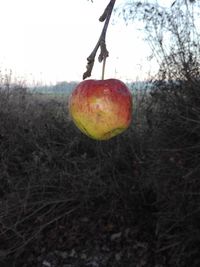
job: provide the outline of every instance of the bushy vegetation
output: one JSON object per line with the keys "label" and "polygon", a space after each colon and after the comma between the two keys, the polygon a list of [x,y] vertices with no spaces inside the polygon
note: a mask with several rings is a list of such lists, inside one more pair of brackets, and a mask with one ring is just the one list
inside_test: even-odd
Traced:
{"label": "bushy vegetation", "polygon": [[[49,98],[45,95],[29,94],[24,86],[12,88],[1,86],[0,97],[0,253],[2,264],[15,259],[16,266],[37,266],[36,256],[41,254],[41,248],[49,250],[68,250],[72,248],[89,247],[91,251],[96,244],[110,246],[111,251],[120,250],[123,256],[120,262],[111,257],[104,266],[200,266],[200,259],[198,250],[200,243],[200,180],[200,140],[199,109],[200,95],[198,83],[185,82],[177,84],[160,83],[156,82],[151,92],[134,95],[134,110],[132,126],[124,133],[109,141],[100,142],[89,139],[77,130],[68,116],[67,105],[67,98]],[[123,233],[117,245],[110,244],[109,237],[116,233]],[[86,266],[78,262],[76,266]],[[137,265],[142,259],[143,265]],[[34,258],[29,262],[30,257]]]}

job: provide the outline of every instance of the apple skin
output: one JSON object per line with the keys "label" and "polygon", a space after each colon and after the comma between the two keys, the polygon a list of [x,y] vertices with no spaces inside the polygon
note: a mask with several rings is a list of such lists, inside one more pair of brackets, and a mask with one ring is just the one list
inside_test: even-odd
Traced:
{"label": "apple skin", "polygon": [[90,137],[97,140],[107,140],[121,133],[126,130],[129,126],[131,122],[132,116],[132,96],[128,88],[122,81],[116,79],[98,80],[94,80],[91,79],[80,82],[77,86],[73,91],[69,98],[69,111],[72,118],[76,126],[84,133]]}

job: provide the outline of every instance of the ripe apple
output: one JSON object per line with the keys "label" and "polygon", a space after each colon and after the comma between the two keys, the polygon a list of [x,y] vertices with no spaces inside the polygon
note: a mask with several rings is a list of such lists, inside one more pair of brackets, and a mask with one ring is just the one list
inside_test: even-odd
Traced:
{"label": "ripe apple", "polygon": [[121,81],[116,79],[98,80],[93,80],[89,79],[81,82],[77,86],[73,91],[69,99],[69,111],[72,118],[76,126],[84,133],[90,137],[97,140],[107,140],[121,133],[126,130],[129,126],[131,122],[132,112],[132,96],[129,90],[125,84]]}

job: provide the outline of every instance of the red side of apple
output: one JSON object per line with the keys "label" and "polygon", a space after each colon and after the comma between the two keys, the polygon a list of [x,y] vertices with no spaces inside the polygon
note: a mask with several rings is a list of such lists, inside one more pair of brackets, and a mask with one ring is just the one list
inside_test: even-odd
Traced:
{"label": "red side of apple", "polygon": [[77,127],[84,133],[90,137],[97,140],[106,140],[111,138],[116,135],[126,130],[129,126],[131,122],[132,112],[132,96],[129,90],[125,84],[121,81],[116,79],[108,79],[106,80],[86,80],[80,83],[73,91],[69,99],[69,110],[72,118]]}

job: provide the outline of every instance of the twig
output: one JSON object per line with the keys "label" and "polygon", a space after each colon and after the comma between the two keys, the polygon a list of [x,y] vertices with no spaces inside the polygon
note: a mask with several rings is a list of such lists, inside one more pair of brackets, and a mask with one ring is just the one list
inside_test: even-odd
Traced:
{"label": "twig", "polygon": [[106,47],[106,43],[105,38],[106,40],[106,34],[108,26],[112,12],[114,5],[116,0],[110,0],[110,1],[103,13],[99,19],[100,23],[101,22],[105,21],[105,23],[99,39],[95,47],[92,52],[87,59],[87,62],[86,71],[83,75],[83,79],[87,79],[86,78],[91,76],[91,74],[93,67],[95,59],[96,54],[100,46],[101,51],[99,56],[98,58],[99,62],[101,62],[109,55],[108,51]]}
{"label": "twig", "polygon": [[172,244],[167,245],[163,247],[161,247],[161,248],[156,250],[156,253],[159,253],[170,249],[175,247],[176,246],[180,245],[180,243],[182,242],[179,241],[175,242]]}

